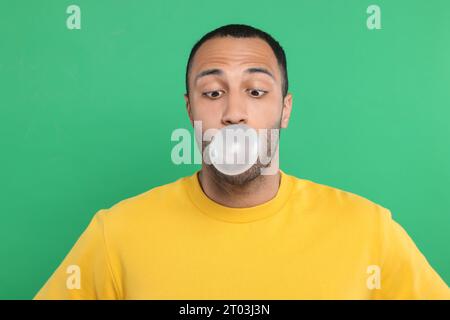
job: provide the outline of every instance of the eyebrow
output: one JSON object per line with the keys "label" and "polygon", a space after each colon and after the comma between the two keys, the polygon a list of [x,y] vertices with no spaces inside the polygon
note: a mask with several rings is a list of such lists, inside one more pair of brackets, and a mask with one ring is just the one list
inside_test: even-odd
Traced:
{"label": "eyebrow", "polygon": [[216,75],[220,76],[223,75],[223,71],[221,69],[213,68],[215,69],[210,69],[204,70],[197,74],[195,78],[195,82],[197,82],[198,79],[205,76],[212,75]]}
{"label": "eyebrow", "polygon": [[260,67],[253,67],[245,70],[246,73],[261,73],[265,74],[269,76],[275,80],[275,78],[271,72],[268,69]]}
{"label": "eyebrow", "polygon": [[[207,69],[202,71],[197,74],[195,78],[196,83],[199,78],[210,75],[215,75],[222,76],[224,73],[221,69],[215,68],[211,69]],[[261,73],[265,74],[269,76],[275,80],[275,78],[271,72],[267,69],[262,67],[252,67],[247,69],[243,72],[252,74],[253,73]]]}

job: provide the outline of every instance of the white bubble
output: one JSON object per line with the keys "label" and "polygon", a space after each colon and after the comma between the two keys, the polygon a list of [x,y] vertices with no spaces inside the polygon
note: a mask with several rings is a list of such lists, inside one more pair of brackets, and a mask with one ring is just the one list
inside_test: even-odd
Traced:
{"label": "white bubble", "polygon": [[211,142],[207,147],[206,154],[209,158],[209,162],[219,171],[227,175],[238,175],[248,170],[256,163],[258,156],[258,136],[256,130],[244,124],[237,124],[224,127],[213,136]]}

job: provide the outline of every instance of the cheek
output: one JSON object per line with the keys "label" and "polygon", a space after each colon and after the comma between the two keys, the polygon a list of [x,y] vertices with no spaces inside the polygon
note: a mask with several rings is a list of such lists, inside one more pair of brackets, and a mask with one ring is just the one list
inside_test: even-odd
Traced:
{"label": "cheek", "polygon": [[220,123],[221,117],[221,106],[217,103],[213,103],[205,101],[198,101],[192,108],[192,114],[195,121],[201,121],[203,128],[217,128]]}
{"label": "cheek", "polygon": [[278,99],[268,97],[267,99],[256,100],[252,102],[249,108],[249,122],[256,127],[261,128],[272,128],[278,125],[280,119],[282,107],[282,102]]}

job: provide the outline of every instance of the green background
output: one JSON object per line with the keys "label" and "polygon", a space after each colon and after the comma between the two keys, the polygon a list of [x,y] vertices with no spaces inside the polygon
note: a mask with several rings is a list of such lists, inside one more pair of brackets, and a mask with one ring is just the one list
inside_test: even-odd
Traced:
{"label": "green background", "polygon": [[[171,163],[171,132],[177,128],[190,128],[183,99],[185,63],[191,47],[204,33],[224,24],[243,23],[256,26],[272,34],[283,46],[287,53],[290,90],[295,97],[290,127],[281,136],[281,167],[290,174],[357,193],[390,209],[394,217],[408,232],[439,274],[450,284],[450,147],[450,1],[279,1],[98,1],[12,1],[0,0],[0,197],[0,299],[31,299],[63,259],[97,210],[109,207],[121,200],[193,173],[199,166],[177,166]],[[368,30],[366,9],[371,3],[381,6],[382,30]],[[68,30],[66,9],[72,3],[81,7],[81,30]]]}

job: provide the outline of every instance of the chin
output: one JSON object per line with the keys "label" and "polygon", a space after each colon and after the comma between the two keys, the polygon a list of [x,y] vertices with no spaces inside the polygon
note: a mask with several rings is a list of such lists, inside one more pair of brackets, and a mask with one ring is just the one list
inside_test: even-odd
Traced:
{"label": "chin", "polygon": [[250,168],[246,171],[240,174],[234,175],[227,175],[223,173],[216,169],[213,165],[209,165],[213,173],[217,176],[220,181],[223,181],[228,183],[232,185],[244,185],[254,180],[260,176],[261,175],[261,171],[262,165],[258,163],[256,163]]}

